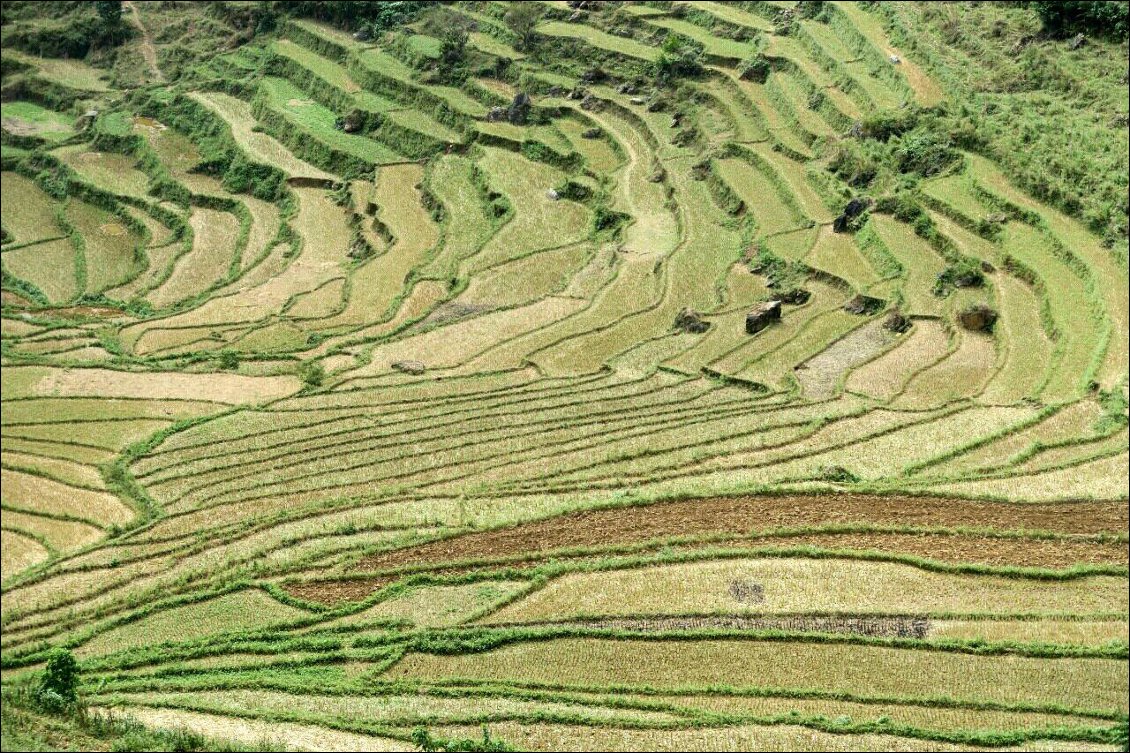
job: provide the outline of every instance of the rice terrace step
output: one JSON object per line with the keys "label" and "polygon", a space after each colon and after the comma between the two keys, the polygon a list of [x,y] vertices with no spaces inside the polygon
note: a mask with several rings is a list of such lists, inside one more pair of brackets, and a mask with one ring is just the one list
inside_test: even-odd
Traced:
{"label": "rice terrace step", "polygon": [[1130,705],[1130,322],[1127,2],[647,1],[220,2],[3,3],[0,117],[0,750],[869,750],[1128,750]]}

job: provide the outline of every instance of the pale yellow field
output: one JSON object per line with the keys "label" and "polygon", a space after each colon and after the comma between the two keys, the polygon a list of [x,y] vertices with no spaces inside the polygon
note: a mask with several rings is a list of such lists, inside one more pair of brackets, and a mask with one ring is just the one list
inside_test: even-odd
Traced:
{"label": "pale yellow field", "polygon": [[[485,618],[486,622],[562,620],[578,616],[727,613],[856,613],[911,614],[935,612],[1036,613],[1079,613],[1128,610],[1129,604],[1125,578],[1094,578],[1055,583],[986,576],[965,576],[927,572],[911,566],[891,563],[798,559],[737,559],[570,575],[564,577]],[[736,586],[757,585],[761,598],[734,596]]]}

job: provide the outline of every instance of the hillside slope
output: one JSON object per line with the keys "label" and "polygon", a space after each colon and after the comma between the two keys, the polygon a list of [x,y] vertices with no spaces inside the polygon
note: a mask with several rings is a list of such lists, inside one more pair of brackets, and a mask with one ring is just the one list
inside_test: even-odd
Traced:
{"label": "hillside slope", "polygon": [[[140,3],[4,5],[2,164],[2,687],[33,696],[50,650],[64,647],[78,659],[81,704],[124,711],[144,724],[255,747],[274,734],[300,749],[539,749],[1084,750],[1124,748],[1130,686],[1127,185],[1125,34],[1103,27],[1055,35],[1041,28],[1038,3]],[[4,711],[56,746],[69,722],[25,707]],[[100,743],[77,727],[71,746]]]}

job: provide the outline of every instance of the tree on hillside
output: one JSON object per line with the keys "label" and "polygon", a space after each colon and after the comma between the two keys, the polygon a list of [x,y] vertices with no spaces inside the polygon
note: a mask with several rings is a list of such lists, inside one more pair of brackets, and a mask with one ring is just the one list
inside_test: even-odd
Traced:
{"label": "tree on hillside", "polygon": [[94,4],[99,17],[104,26],[108,28],[113,28],[121,25],[122,11],[122,2],[119,0],[99,0]]}
{"label": "tree on hillside", "polygon": [[457,66],[465,60],[466,48],[469,38],[469,30],[463,16],[445,8],[443,13],[438,16],[436,21],[441,42],[441,57],[444,63],[449,66]]}
{"label": "tree on hillside", "polygon": [[703,70],[701,62],[701,49],[672,33],[667,36],[662,46],[660,55],[653,64],[653,68],[656,81],[659,85],[667,86],[682,78],[692,78],[701,74]]}
{"label": "tree on hillside", "polygon": [[61,711],[77,700],[78,667],[72,652],[59,648],[51,652],[46,663],[43,675],[36,691],[36,698],[41,705],[53,711]]}
{"label": "tree on hillside", "polygon": [[519,50],[528,51],[533,47],[537,40],[536,27],[542,16],[542,11],[537,3],[522,2],[512,4],[505,14],[504,21],[517,38],[517,46]]}
{"label": "tree on hillside", "polygon": [[1126,39],[1130,28],[1130,6],[1125,2],[1105,2],[1098,0],[1081,0],[1053,1],[1043,1],[1031,2],[1030,5],[1039,15],[1044,31],[1054,37],[1062,37],[1081,32],[1096,36],[1114,39]]}
{"label": "tree on hillside", "polygon": [[427,14],[418,28],[422,33],[439,39],[440,43],[439,57],[440,63],[433,72],[431,81],[458,85],[465,81],[468,75],[469,54],[467,48],[470,32],[474,27],[474,22],[466,16],[448,7],[436,7]]}

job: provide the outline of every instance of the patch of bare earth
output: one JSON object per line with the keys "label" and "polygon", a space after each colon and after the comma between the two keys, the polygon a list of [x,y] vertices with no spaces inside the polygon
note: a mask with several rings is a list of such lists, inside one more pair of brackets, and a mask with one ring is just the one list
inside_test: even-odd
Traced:
{"label": "patch of bare earth", "polygon": [[423,319],[407,328],[405,334],[413,334],[458,321],[493,309],[488,305],[470,304],[459,302],[448,302],[439,306]]}
{"label": "patch of bare earth", "polygon": [[505,564],[506,568],[534,568],[549,558],[592,558],[603,548],[654,542],[653,550],[666,546],[667,538],[710,535],[710,540],[675,546],[680,552],[706,548],[795,549],[801,547],[908,555],[948,563],[971,563],[994,566],[1065,568],[1080,564],[1126,566],[1130,561],[1128,542],[1085,538],[1003,537],[969,533],[823,533],[748,537],[753,533],[786,527],[846,524],[862,524],[1052,532],[1077,536],[1126,533],[1128,514],[1127,501],[1038,504],[1014,504],[951,499],[877,496],[847,494],[720,498],[668,502],[632,507],[578,512],[507,528],[477,532],[373,555],[360,561],[359,571],[381,573],[369,578],[331,579],[282,584],[287,591],[298,598],[330,605],[363,600],[398,578],[398,570],[407,566],[441,574],[456,574]]}
{"label": "patch of bare earth", "polygon": [[366,557],[357,564],[360,571],[375,571],[411,565],[506,557],[561,549],[635,543],[657,538],[722,533],[742,534],[775,528],[840,524],[881,525],[1044,531],[1072,534],[1126,533],[1128,522],[1127,501],[1030,504],[1017,504],[923,497],[840,494],[715,498],[660,503],[630,507],[577,512],[507,528],[472,533]]}
{"label": "patch of bare earth", "polygon": [[253,719],[230,717],[175,709],[128,707],[125,713],[146,726],[167,729],[186,729],[214,740],[236,742],[269,750],[344,751],[400,751],[415,750],[414,746],[399,740],[345,732],[309,725],[270,722]]}
{"label": "patch of bare earth", "polygon": [[879,355],[895,337],[885,328],[882,319],[877,319],[856,329],[843,338],[833,343],[823,351],[797,367],[794,374],[804,393],[810,400],[821,400],[832,397],[847,372],[869,361]]}
{"label": "patch of bare earth", "polygon": [[29,121],[13,116],[3,118],[0,124],[5,131],[18,136],[35,136],[47,133],[64,133],[70,130],[65,124],[56,122],[37,122]]}
{"label": "patch of bare earth", "polygon": [[326,580],[284,584],[283,587],[291,596],[311,602],[330,605],[353,601],[361,601],[395,580],[395,576],[344,580]]}
{"label": "patch of bare earth", "polygon": [[196,399],[227,403],[259,402],[279,398],[296,392],[301,385],[297,377],[285,376],[263,377],[232,374],[193,374],[166,372],[127,372],[103,369],[82,368],[78,369],[53,369],[34,386],[33,393],[40,396],[83,396],[162,399]]}

